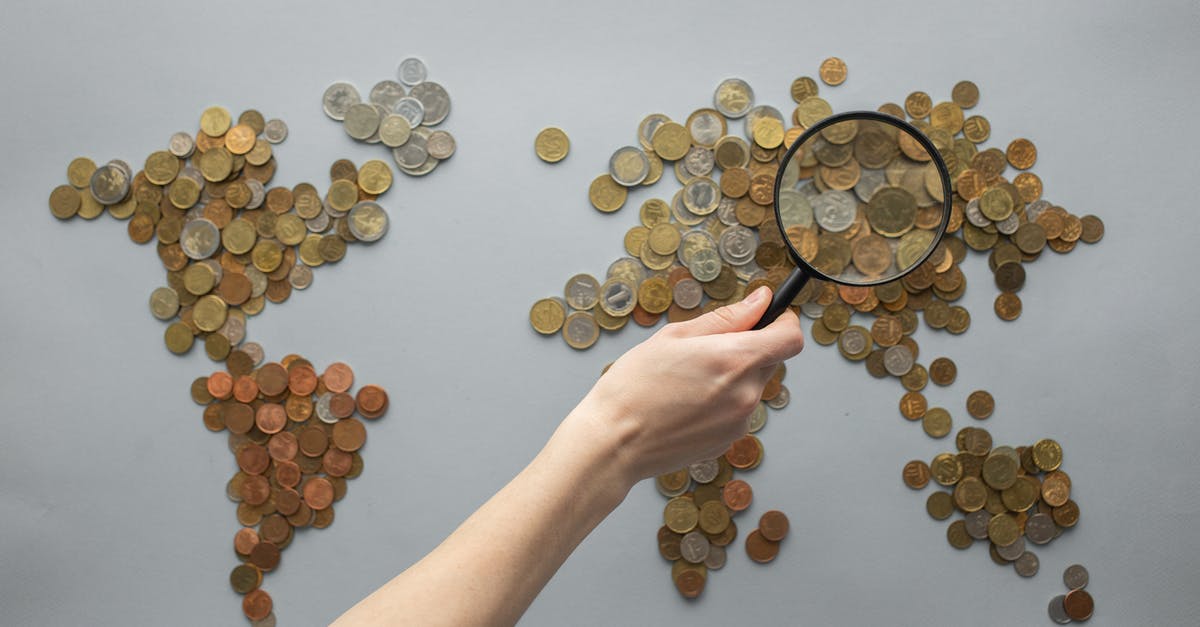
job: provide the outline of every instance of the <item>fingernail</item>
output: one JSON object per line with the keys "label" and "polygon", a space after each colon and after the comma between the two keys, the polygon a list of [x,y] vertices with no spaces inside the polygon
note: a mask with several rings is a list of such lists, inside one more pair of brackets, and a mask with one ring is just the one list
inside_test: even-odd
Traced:
{"label": "fingernail", "polygon": [[761,286],[751,293],[745,300],[747,303],[752,305],[757,304],[765,298],[767,293],[767,289],[765,286]]}

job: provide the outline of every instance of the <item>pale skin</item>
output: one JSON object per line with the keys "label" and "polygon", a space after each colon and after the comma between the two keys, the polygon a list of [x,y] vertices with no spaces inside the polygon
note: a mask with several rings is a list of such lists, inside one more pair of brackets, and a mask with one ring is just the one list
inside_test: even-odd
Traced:
{"label": "pale skin", "polygon": [[333,624],[339,627],[388,625],[459,626],[513,625],[576,547],[619,504],[637,482],[722,453],[748,430],[748,420],[777,364],[799,353],[804,344],[798,318],[789,310],[763,330],[750,331],[770,302],[770,290],[762,287],[742,301],[685,322],[668,325],[618,359],[560,425],[531,463],[456,529],[438,547],[343,614]]}

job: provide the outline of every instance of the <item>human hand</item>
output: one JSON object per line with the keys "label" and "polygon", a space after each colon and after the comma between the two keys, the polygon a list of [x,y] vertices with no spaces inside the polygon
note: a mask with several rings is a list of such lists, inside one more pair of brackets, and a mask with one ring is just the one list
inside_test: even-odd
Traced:
{"label": "human hand", "polygon": [[618,435],[618,461],[630,483],[674,470],[696,461],[717,457],[748,430],[748,420],[778,364],[802,351],[804,341],[798,318],[790,309],[763,330],[750,331],[770,303],[770,289],[760,288],[741,301],[688,321],[668,325],[615,361],[576,409],[582,415],[601,421],[602,428]]}

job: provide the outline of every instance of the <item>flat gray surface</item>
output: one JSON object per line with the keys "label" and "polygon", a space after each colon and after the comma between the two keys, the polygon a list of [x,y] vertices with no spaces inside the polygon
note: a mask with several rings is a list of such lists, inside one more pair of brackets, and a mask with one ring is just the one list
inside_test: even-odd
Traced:
{"label": "flat gray surface", "polygon": [[[986,425],[999,443],[1024,444],[1049,435],[1062,442],[1083,518],[1079,527],[1038,552],[1043,571],[1030,581],[992,564],[982,543],[960,554],[924,512],[924,497],[899,483],[902,463],[948,449],[897,415],[898,383],[878,380],[816,343],[788,365],[793,403],[762,432],[768,458],[751,477],[757,500],[738,524],[746,531],[768,507],[788,511],[794,530],[774,565],[750,564],[739,542],[698,603],[681,601],[653,541],[664,499],[645,483],[583,544],[525,616],[527,625],[771,624],[858,625],[1049,624],[1044,610],[1068,563],[1088,565],[1098,625],[1185,625],[1200,619],[1195,446],[1199,439],[1195,267],[1198,15],[1195,2],[988,3],[678,3],[612,2],[586,9],[561,3],[481,4],[214,2],[169,9],[162,2],[58,3],[8,5],[0,29],[4,134],[0,175],[6,230],[0,249],[0,496],[0,623],[18,625],[245,624],[228,581],[236,521],[223,486],[236,467],[222,436],[207,433],[187,392],[191,379],[214,368],[198,350],[183,359],[167,354],[145,299],[165,278],[152,247],[132,245],[116,220],[57,222],[45,202],[75,155],[140,163],[176,130],[193,130],[204,106],[253,107],[290,123],[276,182],[327,185],[327,165],[336,158],[385,158],[383,148],[356,144],[320,112],[319,97],[328,82],[347,78],[366,91],[407,55],[420,55],[454,99],[446,127],[458,137],[459,153],[425,180],[401,178],[383,200],[393,219],[389,236],[371,248],[353,246],[342,264],[317,269],[314,286],[251,321],[248,332],[275,358],[298,351],[321,366],[339,358],[391,392],[391,413],[370,427],[364,476],[352,482],[331,529],[300,533],[266,583],[282,625],[323,624],[430,549],[529,460],[606,363],[650,333],[631,327],[581,354],[529,330],[527,308],[577,272],[603,273],[648,194],[670,198],[673,180],[636,193],[617,215],[600,215],[586,204],[586,186],[646,114],[660,110],[682,121],[729,75],[747,79],[762,101],[790,111],[789,82],[832,54],[847,60],[850,80],[822,91],[838,110],[873,107],[921,88],[940,101],[961,77],[978,82],[996,146],[1023,135],[1036,141],[1047,197],[1078,214],[1096,213],[1108,224],[1104,242],[1031,264],[1020,321],[1004,324],[990,312],[994,289],[982,255],[966,262],[973,327],[961,338],[919,330],[923,361],[944,353],[959,363],[959,382],[928,394],[964,424],[963,398],[979,386],[996,394],[998,411]],[[557,167],[538,162],[530,147],[537,130],[555,123],[571,134],[573,152]]]}

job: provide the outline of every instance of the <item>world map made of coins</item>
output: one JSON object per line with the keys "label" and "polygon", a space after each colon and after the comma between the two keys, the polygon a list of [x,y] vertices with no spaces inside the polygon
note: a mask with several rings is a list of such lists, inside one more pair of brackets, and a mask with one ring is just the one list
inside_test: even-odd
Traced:
{"label": "world map made of coins", "polygon": [[[815,79],[803,75],[790,85],[795,106],[789,122],[774,106],[756,104],[752,87],[738,78],[719,83],[711,106],[693,111],[682,124],[661,113],[649,115],[637,126],[638,145],[618,148],[587,190],[592,207],[610,214],[623,208],[631,189],[654,185],[669,168],[681,186],[669,200],[650,198],[640,205],[637,224],[624,235],[625,256],[611,263],[602,281],[587,273],[568,278],[562,295],[538,300],[531,308],[529,321],[538,334],[560,334],[572,349],[587,350],[606,332],[620,331],[631,319],[643,327],[690,319],[741,298],[763,284],[775,288],[794,268],[784,237],[803,249],[798,233],[781,233],[773,216],[774,183],[782,154],[808,127],[834,113]],[[1059,254],[1103,238],[1104,222],[1092,215],[1078,217],[1044,199],[1042,180],[1031,171],[1038,154],[1030,139],[1015,139],[1003,150],[985,145],[991,137],[988,118],[966,113],[979,102],[978,86],[963,80],[952,88],[949,101],[935,102],[929,94],[916,90],[900,104],[886,103],[877,110],[911,122],[933,142],[949,169],[954,197],[947,234],[928,259],[905,277],[874,287],[850,287],[812,279],[793,301],[792,308],[811,320],[808,336],[821,345],[835,345],[844,358],[862,363],[873,378],[897,378],[904,389],[899,412],[936,439],[954,431],[951,411],[929,406],[922,392],[929,382],[948,387],[957,379],[956,363],[942,355],[922,366],[915,334],[923,317],[927,328],[961,335],[970,327],[970,311],[956,303],[966,291],[967,279],[960,266],[971,251],[986,252],[998,291],[993,308],[1001,320],[1014,321],[1021,313],[1020,291],[1026,280],[1025,266],[1041,257],[1046,247]],[[956,549],[987,539],[993,560],[1031,577],[1039,563],[1024,541],[1043,545],[1077,523],[1080,509],[1070,497],[1071,479],[1062,469],[1062,447],[1047,438],[1028,446],[994,446],[986,429],[967,426],[956,433],[956,452],[940,454],[930,463],[914,459],[901,472],[905,484],[920,490],[933,478],[937,484],[954,490],[934,493],[926,504],[932,517],[945,520],[959,510],[965,517],[950,524],[946,537]],[[756,434],[765,425],[769,409],[783,409],[790,398],[781,365],[750,421],[750,431],[723,455],[656,478],[657,489],[668,499],[658,537],[659,551],[672,565],[672,579],[683,597],[700,596],[709,572],[723,566],[726,546],[738,535],[732,518],[749,504],[750,486],[736,475],[761,463],[763,444]],[[845,162],[823,163],[818,152],[800,163],[800,203],[823,227],[821,211],[831,195],[854,194],[857,216],[837,234],[851,244],[872,234],[864,214],[881,195],[895,197],[903,182],[886,170],[855,166],[847,178]],[[548,164],[563,160],[571,145],[564,131],[550,127],[535,138],[535,153]],[[757,562],[770,561],[778,551],[761,523],[745,540],[747,554]],[[996,401],[986,390],[969,393],[964,408],[976,421],[991,417]],[[826,86],[840,85],[848,76],[845,62],[831,57],[821,64],[817,75]],[[940,216],[919,208],[910,222],[919,228],[934,228]],[[933,198],[915,198],[920,208],[937,207]],[[744,138],[729,127],[744,118]],[[920,186],[904,185],[905,194],[920,193]],[[1018,171],[1010,180],[1004,175],[1010,166]],[[859,317],[871,317],[870,324],[854,324]]]}
{"label": "world map made of coins", "polygon": [[[225,362],[226,369],[195,380],[191,387],[192,400],[204,406],[203,422],[210,431],[229,430],[229,448],[240,468],[226,485],[229,498],[238,503],[237,518],[243,526],[234,536],[234,550],[241,562],[229,575],[229,584],[242,597],[242,611],[253,626],[276,624],[272,597],[260,587],[264,573],[274,570],[298,527],[325,528],[334,522],[333,504],[345,496],[348,481],[362,473],[366,428],[354,415],[376,420],[388,410],[388,397],[383,387],[367,384],[351,395],[354,373],[347,364],[333,363],[319,376],[311,363],[295,354],[267,363],[261,345],[245,341],[247,317],[259,314],[267,302],[279,303],[312,284],[313,268],[342,259],[349,243],[378,241],[388,230],[388,214],[375,200],[393,184],[388,164],[373,159],[358,167],[344,158],[331,164],[329,188],[323,198],[310,183],[267,189],[277,167],[273,146],[285,140],[289,129],[281,119],[266,120],[257,110],[244,110],[235,123],[226,108],[215,106],[203,111],[196,135],[180,131],[171,136],[166,149],[151,153],[136,175],[126,162],[115,159],[101,166],[82,156],[68,165],[68,183],[52,190],[49,202],[54,217],[94,219],[106,211],[116,219],[129,219],[128,235],[136,244],[157,240],[159,258],[167,271],[167,286],[153,290],[149,305],[154,318],[175,321],[167,327],[164,340],[171,353],[186,354],[198,336],[211,360]],[[399,170],[411,176],[424,176],[453,154],[456,142],[448,132],[425,130],[448,116],[449,98],[442,86],[424,81],[425,67],[419,59],[407,58],[398,67],[399,80],[413,89],[411,95],[383,80],[371,93],[370,103],[377,108],[399,91],[410,141],[397,141],[392,109],[381,115],[384,134]],[[328,89],[321,106],[332,118]],[[413,99],[424,119],[412,119]],[[353,105],[349,94],[342,94],[340,104]],[[376,137],[357,138],[375,144]]]}

